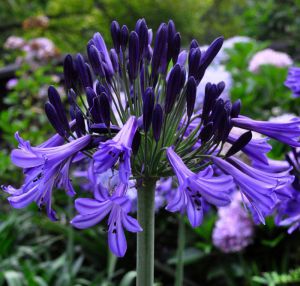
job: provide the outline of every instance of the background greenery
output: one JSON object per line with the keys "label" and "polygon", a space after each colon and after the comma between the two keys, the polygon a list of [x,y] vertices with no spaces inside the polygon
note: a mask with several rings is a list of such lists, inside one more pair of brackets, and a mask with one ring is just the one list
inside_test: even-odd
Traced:
{"label": "background greenery", "polygon": [[[34,144],[40,144],[52,131],[43,114],[43,103],[46,99],[38,96],[41,86],[53,84],[59,86],[62,82],[53,81],[53,74],[63,77],[60,61],[50,61],[34,69],[28,64],[20,65],[13,76],[6,73],[7,66],[13,63],[20,54],[6,50],[2,46],[9,35],[17,35],[29,40],[36,37],[49,37],[58,48],[62,57],[66,53],[84,52],[86,43],[95,31],[101,31],[110,47],[109,27],[111,20],[115,19],[133,29],[137,18],[145,17],[149,26],[155,31],[162,21],[174,20],[183,37],[183,45],[188,46],[189,41],[195,37],[203,46],[221,34],[227,38],[237,35],[250,36],[259,41],[236,45],[229,53],[229,58],[224,64],[233,77],[233,83],[230,93],[233,100],[241,97],[243,104],[243,114],[265,119],[278,114],[290,113],[299,114],[299,99],[292,99],[290,91],[283,85],[288,69],[265,66],[256,75],[248,71],[248,63],[254,53],[266,47],[272,47],[287,52],[296,60],[300,58],[300,1],[292,0],[281,1],[271,0],[262,1],[246,0],[167,0],[163,1],[157,0],[85,0],[0,0],[0,68],[1,91],[0,103],[0,184],[21,185],[21,173],[10,163],[9,152],[16,144],[13,136],[17,130]],[[64,192],[57,192],[55,203],[60,219],[57,223],[51,222],[33,206],[26,210],[12,211],[1,192],[0,203],[0,285],[18,286],[29,285],[134,285],[135,251],[135,239],[133,235],[128,238],[128,251],[125,258],[117,260],[108,254],[105,234],[101,227],[83,231],[75,231],[66,223],[73,214]],[[275,227],[271,218],[266,225],[257,227],[254,243],[241,253],[223,254],[212,245],[211,235],[216,217],[216,212],[210,212],[203,226],[193,230],[187,225],[185,257],[185,285],[282,285],[288,283],[296,286],[300,278],[299,233],[288,236],[285,229]],[[176,249],[177,217],[162,211],[157,214],[156,251],[156,278],[160,285],[173,285]],[[49,26],[28,28],[28,22],[43,14],[49,18]],[[17,85],[11,92],[5,89],[6,81],[13,77],[20,79]],[[283,146],[276,145],[271,155],[274,159],[282,156]]]}

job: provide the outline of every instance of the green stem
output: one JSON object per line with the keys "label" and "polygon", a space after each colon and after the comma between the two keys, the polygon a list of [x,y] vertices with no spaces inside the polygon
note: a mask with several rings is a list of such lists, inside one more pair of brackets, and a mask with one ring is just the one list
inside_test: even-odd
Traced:
{"label": "green stem", "polygon": [[183,255],[185,244],[185,224],[183,215],[181,215],[179,216],[178,235],[177,254],[176,277],[175,275],[175,286],[182,286],[183,284],[183,280],[184,274],[183,276],[184,270]]}
{"label": "green stem", "polygon": [[155,214],[155,203],[154,205],[155,185],[156,181],[152,179],[146,179],[142,182],[142,186],[138,192],[138,207],[137,216],[139,223],[144,231],[137,233],[137,286],[153,286],[154,282],[154,236]]}

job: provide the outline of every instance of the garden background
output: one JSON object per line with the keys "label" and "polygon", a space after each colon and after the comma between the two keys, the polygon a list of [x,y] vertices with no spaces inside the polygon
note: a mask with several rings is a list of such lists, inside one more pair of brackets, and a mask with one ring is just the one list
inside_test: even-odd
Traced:
{"label": "garden background", "polygon": [[[163,0],[122,0],[68,0],[0,0],[0,185],[21,185],[21,172],[11,164],[9,154],[11,149],[17,146],[13,133],[19,130],[24,138],[29,139],[33,145],[41,143],[53,130],[47,122],[43,109],[47,93],[47,87],[51,84],[63,90],[62,61],[67,53],[85,52],[87,40],[97,31],[103,35],[108,45],[112,45],[109,28],[112,20],[116,20],[132,29],[137,19],[144,17],[155,32],[160,23],[173,19],[182,36],[183,46],[188,47],[190,41],[195,37],[201,46],[205,46],[218,36],[223,35],[227,41],[223,50],[207,73],[203,82],[224,80],[227,86],[226,91],[233,101],[239,98],[243,101],[242,113],[265,120],[276,117],[300,114],[300,99],[292,97],[291,92],[284,84],[289,66],[300,62],[300,1],[294,0],[279,1],[273,0],[258,1],[250,0]],[[73,215],[71,205],[66,204],[64,192],[57,192],[55,199],[60,220],[53,223],[33,205],[27,210],[12,210],[2,192],[0,198],[0,285],[18,286],[25,285],[134,285],[135,271],[135,236],[128,237],[128,250],[125,258],[117,259],[109,253],[103,228],[97,227],[82,231],[75,230],[67,223]],[[289,236],[286,228],[276,226],[272,217],[268,218],[266,226],[253,225],[253,233],[246,248],[228,253],[214,242],[213,233],[220,216],[216,210],[210,209],[202,226],[192,230],[187,220],[184,257],[185,269],[185,285],[282,285],[287,284],[300,285],[300,235],[297,230]],[[157,210],[156,223],[155,268],[157,285],[173,285],[177,240],[177,216],[167,215],[162,206]],[[269,156],[280,160],[287,149],[278,143]],[[268,47],[287,55],[267,53],[255,59],[254,55]],[[230,225],[239,222],[229,217],[226,222]],[[201,106],[201,94],[204,89],[200,85],[198,102]]]}

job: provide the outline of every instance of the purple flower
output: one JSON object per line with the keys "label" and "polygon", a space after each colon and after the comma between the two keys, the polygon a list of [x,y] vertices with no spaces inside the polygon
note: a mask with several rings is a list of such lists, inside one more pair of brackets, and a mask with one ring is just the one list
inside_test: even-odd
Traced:
{"label": "purple flower", "polygon": [[289,88],[293,93],[293,97],[299,97],[300,95],[300,68],[298,67],[290,67],[289,69],[287,78],[285,82],[285,86]]}
{"label": "purple flower", "polygon": [[252,242],[253,238],[254,230],[254,226],[253,222],[241,204],[241,199],[238,193],[236,193],[233,198],[232,203],[228,206],[219,208],[218,213],[218,219],[213,230],[212,238],[213,244],[223,252],[225,253],[236,252],[240,251],[246,247]]}
{"label": "purple flower", "polygon": [[216,206],[222,206],[227,205],[230,201],[229,193],[232,186],[232,180],[231,176],[223,175],[214,178],[212,168],[209,167],[197,174],[194,173],[188,169],[182,160],[174,151],[171,146],[167,150],[167,156],[178,179],[179,187],[174,197],[169,202],[166,209],[172,212],[180,211],[181,212],[187,212],[188,218],[192,226],[196,227],[201,224],[203,217],[203,210],[202,205],[203,199]]}
{"label": "purple flower", "polygon": [[115,165],[119,160],[119,173],[120,179],[124,184],[128,183],[129,177],[131,173],[131,164],[130,162],[132,141],[138,126],[136,117],[131,116],[126,123],[122,128],[117,134],[117,135],[110,140],[100,143],[99,150],[94,154],[95,168],[96,173],[102,173]]}
{"label": "purple flower", "polygon": [[233,178],[235,182],[240,188],[241,193],[244,195],[253,208],[257,213],[261,222],[264,223],[264,216],[270,214],[273,209],[277,198],[274,190],[278,185],[287,183],[289,181],[283,176],[281,179],[281,175],[263,172],[255,169],[236,159],[228,159],[228,161],[222,159],[217,157],[212,157],[215,164],[225,173],[230,174]]}
{"label": "purple flower", "polygon": [[80,198],[75,201],[75,207],[79,214],[74,217],[71,223],[74,227],[81,229],[85,229],[100,223],[108,214],[108,242],[110,250],[118,257],[124,256],[127,249],[127,243],[123,228],[131,232],[140,232],[142,230],[136,219],[135,219],[128,215],[131,209],[131,201],[125,194],[127,189],[127,185],[120,183],[114,190],[112,195],[110,195],[111,191],[100,185],[98,189],[94,192],[94,199],[86,198]]}
{"label": "purple flower", "polygon": [[280,123],[274,122],[256,121],[244,116],[240,116],[237,118],[232,118],[232,122],[234,126],[249,130],[255,131],[277,140],[281,142],[289,145],[293,147],[300,147],[300,142],[298,141],[300,134],[300,118],[294,118],[288,122],[284,122]]}
{"label": "purple flower", "polygon": [[13,163],[19,167],[24,168],[24,172],[26,176],[25,181],[20,189],[16,189],[11,186],[5,187],[3,189],[11,195],[8,200],[14,208],[23,208],[34,201],[40,207],[45,204],[49,219],[56,220],[55,212],[51,209],[51,198],[53,187],[57,187],[66,189],[68,195],[74,195],[74,190],[69,179],[69,168],[73,158],[77,153],[89,144],[90,140],[90,136],[88,135],[72,141],[69,143],[62,145],[61,138],[54,136],[38,147],[31,147],[29,141],[24,141],[16,132],[16,138],[19,143],[19,149],[12,150],[11,158]]}

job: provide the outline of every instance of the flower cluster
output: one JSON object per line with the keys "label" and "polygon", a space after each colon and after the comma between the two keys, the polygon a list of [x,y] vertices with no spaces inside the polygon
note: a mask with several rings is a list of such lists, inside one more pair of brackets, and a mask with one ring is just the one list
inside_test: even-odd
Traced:
{"label": "flower cluster", "polygon": [[229,206],[223,207],[218,210],[218,219],[216,222],[213,232],[213,244],[223,252],[227,253],[232,252],[236,252],[240,251],[246,247],[252,242],[254,233],[254,224],[250,217],[242,206],[241,197],[239,193],[235,193],[232,202]]}
{"label": "flower cluster", "polygon": [[260,51],[255,54],[250,61],[248,70],[254,73],[260,72],[259,71],[261,66],[264,65],[271,65],[279,67],[287,67],[293,64],[293,62],[289,55],[285,53],[276,51],[271,49],[266,49],[261,51]]}
{"label": "flower cluster", "polygon": [[[241,103],[221,98],[225,87],[224,82],[206,84],[202,110],[194,111],[197,88],[209,66],[222,47],[223,37],[217,38],[205,50],[201,50],[196,40],[192,40],[188,50],[181,50],[181,37],[172,21],[160,24],[154,38],[144,19],[139,19],[133,31],[129,32],[127,26],[112,22],[111,29],[113,48],[108,50],[103,37],[97,32],[87,44],[87,59],[79,53],[75,57],[67,55],[64,62],[64,73],[69,115],[57,90],[50,86],[48,92],[49,101],[45,106],[46,114],[57,134],[41,145],[34,147],[16,135],[20,148],[12,151],[13,163],[24,169],[25,182],[18,190],[10,186],[4,187],[11,205],[16,208],[22,208],[34,201],[40,207],[45,205],[49,217],[54,220],[56,216],[50,204],[54,188],[64,188],[71,197],[75,194],[70,178],[70,168],[81,164],[87,171],[92,198],[77,198],[74,205],[78,213],[71,222],[74,227],[81,229],[94,226],[107,217],[109,247],[116,256],[123,256],[126,250],[125,229],[132,232],[143,231],[138,221],[131,216],[132,206],[128,192],[129,186],[135,185],[138,193],[150,181],[154,183],[162,178],[172,178],[177,187],[173,194],[167,197],[167,211],[185,213],[193,227],[199,226],[203,219],[203,206],[209,204],[216,206],[224,206],[230,203],[230,191],[238,186],[245,203],[262,222],[282,197],[286,186],[295,178],[288,172],[270,172],[255,166],[256,162],[268,166],[265,154],[270,149],[265,140],[252,139],[252,130],[295,147],[299,147],[300,119],[279,123],[257,121],[240,115]],[[239,150],[251,159],[253,167],[234,157]],[[114,180],[105,184],[98,178],[109,172],[114,173]],[[233,126],[243,129],[242,134],[237,136],[232,132]]]}

